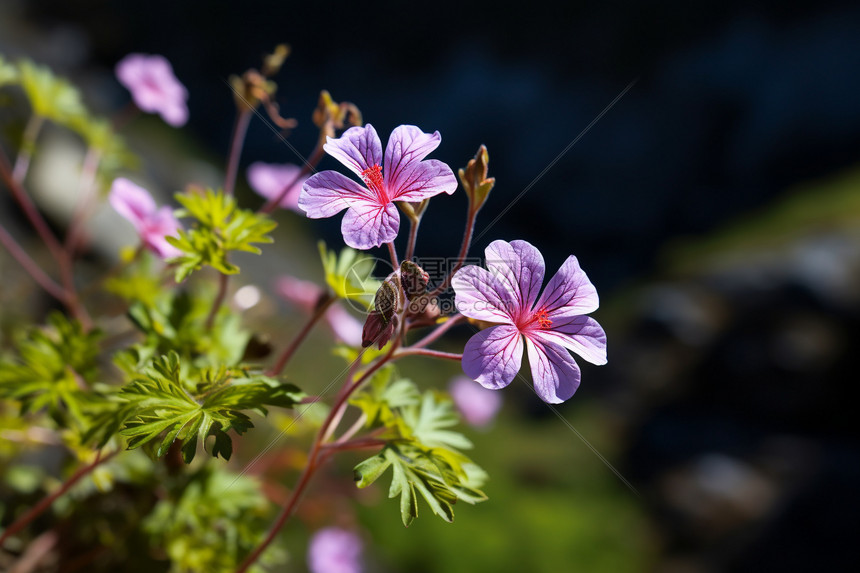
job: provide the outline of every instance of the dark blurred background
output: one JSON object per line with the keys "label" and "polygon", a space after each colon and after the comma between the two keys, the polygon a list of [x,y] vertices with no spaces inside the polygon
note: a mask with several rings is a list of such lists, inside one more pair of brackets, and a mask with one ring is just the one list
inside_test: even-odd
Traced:
{"label": "dark blurred background", "polygon": [[[10,57],[28,55],[81,82],[94,108],[119,109],[128,97],[112,76],[113,65],[130,51],[165,54],[190,92],[191,121],[185,131],[205,158],[226,155],[235,108],[225,79],[252,66],[277,43],[287,42],[294,50],[277,79],[281,112],[300,121],[288,141],[306,155],[317,138],[309,117],[321,88],[357,105],[383,137],[402,122],[441,132],[444,142],[432,156],[461,167],[482,143],[488,146],[497,187],[478,221],[474,255],[493,239],[526,239],[540,247],[551,271],[574,252],[601,293],[602,307],[595,315],[609,332],[610,364],[603,368],[584,367],[583,387],[561,413],[597,433],[620,471],[642,495],[634,495],[574,437],[564,446],[602,482],[611,482],[606,504],[595,507],[579,497],[566,498],[563,521],[586,512],[594,529],[630,513],[641,516],[608,537],[630,549],[624,562],[561,553],[566,563],[533,570],[785,571],[858,570],[860,452],[854,402],[850,399],[860,322],[860,6],[855,2],[626,2],[523,4],[275,2],[1,0],[0,51]],[[445,256],[459,247],[464,196],[435,199],[424,224],[418,256]],[[381,566],[410,563],[409,571],[444,569],[421,557],[419,541],[383,528],[373,530]],[[261,121],[252,123],[242,161],[300,162]],[[508,414],[567,435],[564,425],[522,388],[510,392]],[[339,218],[308,224],[287,213],[284,220],[339,243]],[[632,82],[636,83],[565,154],[565,148]],[[384,535],[414,545],[411,550],[390,549]],[[547,483],[528,475],[523,483],[540,491]],[[581,551],[619,551],[618,545],[598,545]],[[564,457],[563,473],[582,471]],[[529,527],[510,514],[511,530]],[[165,175],[167,187],[188,183]]]}

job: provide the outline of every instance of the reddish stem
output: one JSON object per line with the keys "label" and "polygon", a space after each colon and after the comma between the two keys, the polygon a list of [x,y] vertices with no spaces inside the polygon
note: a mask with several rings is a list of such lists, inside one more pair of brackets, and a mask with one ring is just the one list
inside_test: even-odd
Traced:
{"label": "reddish stem", "polygon": [[[280,530],[292,514],[306,488],[315,472],[319,467],[320,455],[323,450],[323,438],[327,432],[328,428],[335,418],[338,411],[356,389],[391,358],[397,347],[396,341],[387,354],[380,358],[370,367],[351,385],[345,385],[339,393],[326,419],[321,426],[308,456],[308,462],[288,502],[270,529],[266,537],[242,563],[235,573],[245,573],[251,565],[253,565],[265,550],[274,540]],[[359,355],[355,360],[361,360]]]}
{"label": "reddish stem", "polygon": [[462,267],[466,256],[470,247],[474,231],[475,220],[478,212],[470,205],[469,207],[465,229],[460,251],[457,258],[455,265],[449,274],[447,275],[442,284],[431,293],[431,298],[440,294],[446,290],[455,273]]}
{"label": "reddish stem", "polygon": [[1,224],[0,226],[0,241],[10,254],[39,285],[49,294],[64,304],[68,304],[68,295],[65,290],[45,273],[41,268],[26,252],[8,232]]}
{"label": "reddish stem", "polygon": [[318,143],[311,156],[304,164],[300,172],[274,197],[270,199],[259,209],[259,213],[269,214],[274,211],[292,188],[301,178],[307,175],[315,169],[316,165],[320,162],[324,155],[324,151],[322,145]]}
{"label": "reddish stem", "polygon": [[461,360],[463,355],[459,354],[446,352],[423,348],[406,347],[397,352],[394,356],[395,360],[405,356],[415,355],[432,357],[449,360]]}
{"label": "reddish stem", "polygon": [[77,470],[71,477],[66,480],[58,490],[45,497],[25,514],[13,522],[0,536],[0,547],[2,547],[5,541],[11,536],[17,533],[51,506],[55,500],[63,495],[75,484],[82,478],[89,474],[97,467],[110,459],[120,451],[116,450],[102,457],[101,451],[97,453],[96,459],[92,463]]}
{"label": "reddish stem", "polygon": [[236,119],[232,138],[224,184],[224,191],[225,195],[233,195],[240,157],[246,134],[252,115],[252,109],[244,107],[238,113]]}
{"label": "reddish stem", "polygon": [[281,354],[276,362],[266,373],[269,376],[275,376],[279,375],[302,343],[306,338],[315,324],[326,312],[331,305],[335,302],[336,298],[329,297],[318,305],[309,319],[302,328],[289,345]]}
{"label": "reddish stem", "polygon": [[225,274],[220,274],[219,279],[218,290],[205,322],[205,329],[208,333],[211,329],[218,311],[222,305],[226,295],[229,280],[229,276]]}

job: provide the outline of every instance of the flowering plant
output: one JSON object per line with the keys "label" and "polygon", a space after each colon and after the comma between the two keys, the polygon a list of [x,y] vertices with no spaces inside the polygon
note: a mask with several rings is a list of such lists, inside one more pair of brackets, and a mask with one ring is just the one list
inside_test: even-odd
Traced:
{"label": "flowering plant", "polygon": [[[451,522],[454,504],[483,502],[486,473],[463,452],[473,445],[456,427],[460,412],[471,425],[487,426],[501,405],[497,391],[519,374],[525,342],[537,395],[552,404],[572,398],[580,382],[580,370],[568,350],[595,364],[606,363],[606,336],[596,321],[586,315],[597,309],[598,294],[574,257],[568,258],[540,295],[546,265],[538,249],[525,241],[495,241],[485,250],[486,268],[466,264],[476,218],[496,182],[488,176],[489,153],[483,145],[457,177],[446,163],[426,157],[441,144],[441,136],[408,124],[394,128],[384,149],[372,124],[362,124],[359,108],[322,93],[312,119],[319,130],[318,144],[302,167],[252,163],[246,178],[266,202],[256,209],[241,204],[234,192],[245,131],[255,114],[284,129],[296,123],[279,115],[272,78],[288,54],[281,46],[262,65],[230,80],[238,107],[233,139],[220,190],[192,184],[174,196],[181,208],[160,207],[149,191],[132,180],[136,162],[118,132],[120,126],[92,115],[72,85],[32,62],[0,63],[2,88],[21,88],[33,108],[14,162],[0,152],[0,178],[42,241],[54,263],[46,269],[1,225],[0,242],[35,284],[62,307],[16,338],[0,359],[0,414],[21,417],[52,445],[63,449],[75,470],[57,489],[36,482],[45,495],[37,504],[4,504],[0,547],[23,560],[34,543],[36,519],[73,488],[90,481],[107,497],[119,487],[158,489],[158,496],[128,510],[124,522],[158,549],[144,559],[170,562],[173,571],[249,571],[285,558],[275,539],[326,462],[342,452],[370,452],[352,469],[357,488],[368,488],[391,470],[388,496],[399,499],[400,518],[407,527],[423,507]],[[254,306],[260,290],[245,284],[229,302],[240,253],[264,254],[262,247],[274,242],[278,206],[318,219],[344,213],[341,229],[346,248],[338,252],[320,244],[325,285],[286,276],[278,278],[275,292],[304,313],[303,322],[281,349],[250,329],[241,311]],[[82,168],[79,203],[62,239],[47,223],[28,190],[29,163],[45,121],[76,132],[88,146]],[[246,475],[268,448],[237,474],[215,458],[231,459],[243,436],[268,415],[279,418],[285,430],[304,427],[312,435],[296,483],[277,499],[284,508],[267,529],[269,504],[260,481]],[[128,88],[139,111],[158,113],[170,125],[180,127],[188,118],[187,92],[163,57],[134,54],[117,65],[117,78]],[[460,189],[469,197],[462,245],[448,272],[432,278],[415,254],[420,222],[432,198]],[[108,204],[134,228],[139,244],[92,289],[82,289],[83,255],[90,248],[88,215],[109,187]],[[326,388],[303,379],[301,389],[287,370],[317,323],[324,318],[335,337],[334,355],[344,360],[342,373]],[[329,526],[315,534],[307,561],[313,571],[360,571],[361,541],[353,527]],[[462,362],[463,373],[447,393],[442,386],[424,391],[399,373],[395,363],[413,357]],[[461,353],[431,347],[458,328],[472,335]],[[326,154],[340,161],[354,176],[314,169]],[[105,568],[118,567],[125,557],[117,541],[110,555],[97,558]],[[409,223],[405,249],[399,252],[394,240],[402,233],[401,216]],[[359,251],[385,246],[387,257],[379,260]],[[25,438],[10,453],[11,460],[35,444]],[[79,496],[66,511],[85,511],[85,500]],[[111,527],[109,518],[100,524],[102,538]],[[81,544],[98,533],[81,531]]]}

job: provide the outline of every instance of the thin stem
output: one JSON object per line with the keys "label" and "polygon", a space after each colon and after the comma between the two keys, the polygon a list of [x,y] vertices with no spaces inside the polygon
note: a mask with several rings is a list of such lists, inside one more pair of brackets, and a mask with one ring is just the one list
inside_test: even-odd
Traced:
{"label": "thin stem", "polygon": [[67,232],[65,243],[65,248],[70,257],[74,256],[75,251],[81,239],[83,226],[92,205],[92,199],[94,198],[95,180],[101,158],[101,154],[97,149],[90,147],[85,156],[82,168],[80,183],[80,192],[78,202]]}
{"label": "thin stem", "polygon": [[458,255],[457,260],[452,270],[446,277],[440,286],[435,289],[431,294],[431,298],[440,294],[446,290],[455,273],[462,267],[470,246],[473,235],[476,216],[477,216],[477,210],[473,209],[470,204],[467,217],[466,225],[460,251]]}
{"label": "thin stem", "polygon": [[232,195],[234,191],[235,183],[238,171],[238,166],[244,141],[252,115],[251,109],[244,107],[238,112],[236,119],[232,138],[224,184],[224,193],[227,195]]}
{"label": "thin stem", "polygon": [[270,199],[259,209],[259,213],[269,214],[276,209],[284,198],[300,179],[308,174],[315,169],[316,165],[320,162],[324,155],[324,151],[321,143],[318,143],[313,152],[310,158],[306,161],[301,170],[277,195]]}
{"label": "thin stem", "polygon": [[388,442],[377,438],[364,437],[351,441],[335,442],[323,445],[322,448],[329,454],[339,451],[343,451],[359,449],[378,448],[383,446]]}
{"label": "thin stem", "polygon": [[421,219],[417,217],[415,218],[410,218],[410,231],[405,255],[404,256],[404,260],[411,260],[414,255],[415,246],[417,238],[417,234]]}
{"label": "thin stem", "polygon": [[393,268],[397,269],[400,267],[397,255],[394,246],[393,241],[386,244],[388,248]]}
{"label": "thin stem", "polygon": [[[266,537],[242,563],[235,573],[245,573],[251,565],[253,565],[275,538],[278,533],[292,514],[313,475],[320,465],[318,460],[323,449],[323,437],[334,420],[336,413],[356,389],[391,358],[398,345],[394,342],[390,351],[371,366],[351,385],[346,385],[341,389],[331,410],[320,428],[308,456],[308,462],[288,502],[270,529]],[[361,360],[359,355],[355,361]],[[347,377],[347,383],[351,379]]]}
{"label": "thin stem", "polygon": [[58,284],[45,273],[41,268],[26,252],[8,232],[1,224],[0,226],[0,241],[10,254],[39,285],[49,294],[64,304],[68,304],[68,293]]}
{"label": "thin stem", "polygon": [[14,180],[20,183],[24,181],[29,170],[30,163],[35,144],[44,122],[44,118],[40,115],[34,113],[30,116],[23,132],[20,150],[16,158],[12,173]]}
{"label": "thin stem", "polygon": [[95,460],[90,464],[79,469],[69,478],[53,493],[45,497],[36,505],[10,525],[0,536],[0,547],[2,547],[5,541],[11,536],[17,533],[45,511],[60,497],[66,493],[70,488],[82,478],[89,474],[97,467],[119,453],[120,450],[116,450],[105,456],[101,456],[102,452],[98,452]]}
{"label": "thin stem", "polygon": [[288,362],[305,339],[318,320],[325,314],[328,309],[335,301],[335,297],[329,297],[318,305],[309,319],[290,344],[281,354],[275,364],[265,373],[270,376],[276,376],[280,374]]}
{"label": "thin stem", "polygon": [[459,354],[446,352],[423,348],[405,347],[394,354],[394,358],[398,359],[405,356],[415,355],[424,356],[457,361],[462,359],[463,355]]}
{"label": "thin stem", "polygon": [[229,276],[225,274],[220,274],[219,279],[218,290],[205,322],[205,329],[208,333],[211,329],[218,311],[222,305],[226,295],[229,280]]}
{"label": "thin stem", "polygon": [[336,441],[336,443],[343,443],[347,441],[359,431],[365,425],[367,418],[366,414],[363,411],[361,414],[355,421]]}
{"label": "thin stem", "polygon": [[35,206],[20,183],[13,176],[12,169],[4,152],[0,148],[0,177],[9,189],[26,216],[47,247],[58,264],[62,283],[67,295],[64,303],[71,313],[81,322],[85,329],[90,329],[92,322],[85,308],[81,305],[75,288],[72,261],[63,247]]}
{"label": "thin stem", "polygon": [[434,330],[411,346],[409,348],[423,348],[439,338],[443,334],[463,320],[465,317],[459,314],[452,317],[448,320],[440,325]]}

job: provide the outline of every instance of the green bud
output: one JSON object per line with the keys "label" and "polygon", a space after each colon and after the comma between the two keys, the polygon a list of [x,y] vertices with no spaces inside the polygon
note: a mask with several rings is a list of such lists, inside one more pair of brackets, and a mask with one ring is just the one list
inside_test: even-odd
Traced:
{"label": "green bud", "polygon": [[474,158],[469,161],[465,169],[462,168],[457,171],[462,184],[469,198],[470,204],[470,208],[476,211],[480,209],[486,201],[490,192],[494,186],[495,178],[487,178],[489,157],[488,152],[485,146],[481,145]]}

